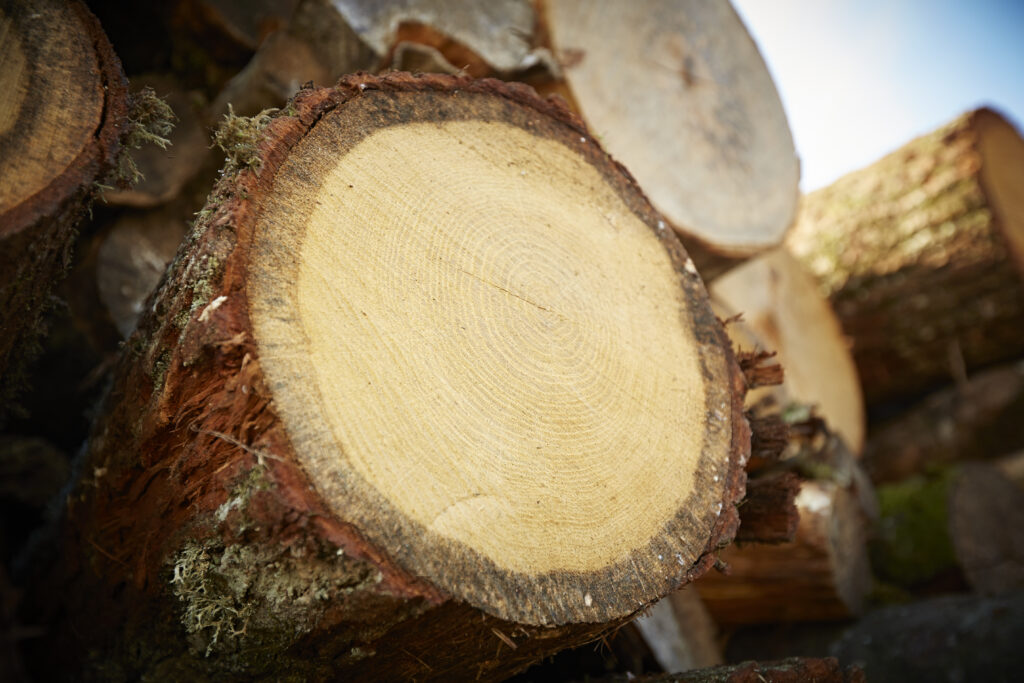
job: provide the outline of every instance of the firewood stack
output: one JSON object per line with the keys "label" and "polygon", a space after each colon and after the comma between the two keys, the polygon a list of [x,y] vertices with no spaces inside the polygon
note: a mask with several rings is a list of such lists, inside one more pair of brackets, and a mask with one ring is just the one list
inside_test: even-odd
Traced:
{"label": "firewood stack", "polygon": [[1013,606],[1024,581],[1020,516],[1024,334],[1024,142],[995,111],[978,111],[798,203],[799,166],[780,100],[756,47],[729,2],[527,0],[469,3],[442,0],[174,0],[165,4],[0,0],[0,77],[15,96],[0,103],[0,380],[1,630],[4,680],[500,679],[547,680],[670,672],[679,680],[861,680],[859,661],[884,678],[884,666],[836,640],[835,651],[761,650],[758,663],[731,647],[766,625],[835,624],[871,630],[878,602],[969,590]]}

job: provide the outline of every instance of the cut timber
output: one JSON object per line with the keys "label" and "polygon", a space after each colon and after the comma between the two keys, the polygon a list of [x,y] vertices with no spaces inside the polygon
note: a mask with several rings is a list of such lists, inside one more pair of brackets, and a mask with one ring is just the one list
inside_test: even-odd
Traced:
{"label": "cut timber", "polygon": [[872,546],[872,561],[880,577],[892,583],[910,587],[921,585],[958,569],[976,593],[993,594],[1024,589],[1024,512],[1024,493],[992,464],[969,463],[928,478],[918,477],[878,488],[883,513]]}
{"label": "cut timber", "polygon": [[328,89],[302,91],[279,116],[229,121],[217,138],[236,137],[227,171],[127,344],[106,408],[95,428],[64,528],[64,589],[39,592],[67,596],[63,652],[107,651],[102,664],[156,677],[155,666],[236,676],[367,677],[383,680],[506,675],[565,646],[594,638],[711,566],[716,548],[734,534],[750,433],[742,416],[743,378],[691,261],[625,172],[606,156],[575,117],[521,85],[396,74],[381,79],[357,74]]}
{"label": "cut timber", "polygon": [[126,211],[100,235],[95,264],[95,276],[100,302],[106,313],[124,338],[129,337],[137,323],[146,299],[155,288],[175,254],[188,229],[180,203],[174,203],[165,207],[146,211]]}
{"label": "cut timber", "polygon": [[816,621],[846,618],[859,612],[870,583],[864,514],[857,495],[832,481],[804,481],[795,501],[800,517],[795,540],[789,543],[733,545],[722,551],[720,558],[728,567],[728,576],[713,571],[695,584],[710,613],[721,624],[743,624],[788,621]]}
{"label": "cut timber", "polygon": [[713,282],[708,289],[721,318],[729,318],[741,313],[742,319],[731,322],[726,328],[734,342],[742,348],[760,348],[775,351],[785,371],[785,382],[778,386],[757,390],[748,395],[748,404],[756,403],[769,392],[780,407],[796,403],[815,406],[816,413],[841,435],[854,454],[860,454],[864,441],[865,419],[862,395],[855,367],[835,314],[819,292],[815,281],[798,261],[782,249],[775,249],[733,269]]}
{"label": "cut timber", "polygon": [[691,588],[674,592],[651,607],[648,613],[636,619],[633,623],[639,631],[662,669],[677,672],[720,665],[723,661],[716,625],[695,590]]}
{"label": "cut timber", "polygon": [[970,377],[966,383],[950,386],[929,396],[900,415],[874,429],[864,454],[864,465],[874,482],[898,481],[932,468],[964,460],[990,460],[1024,447],[1024,363],[1018,362],[985,370]]}
{"label": "cut timber", "polygon": [[352,28],[379,56],[381,68],[391,65],[396,47],[405,42],[435,48],[455,69],[464,69],[467,75],[476,76],[516,73],[538,62],[538,57],[530,46],[537,18],[529,0],[494,0],[478,3],[467,3],[461,0],[333,0],[332,4]]}
{"label": "cut timber", "polygon": [[39,317],[54,283],[61,277],[69,261],[75,226],[93,195],[96,182],[101,181],[114,166],[127,111],[127,91],[121,67],[95,18],[81,3],[55,0],[29,3],[5,0],[0,5],[0,231],[0,414],[19,374],[19,357],[39,326]]}
{"label": "cut timber", "polygon": [[795,215],[798,195],[799,165],[781,102],[760,54],[728,0],[685,3],[674,0],[616,1],[542,0],[542,20],[576,108],[605,148],[628,168],[659,210],[680,233],[706,280],[721,268],[722,257],[746,257],[781,243]]}
{"label": "cut timber", "polygon": [[907,396],[953,379],[962,379],[965,371],[1024,355],[1024,180],[1024,142],[1017,131],[997,113],[983,108],[963,116],[939,130],[915,140],[880,161],[804,198],[798,223],[787,240],[788,247],[808,266],[833,304],[845,334],[851,338],[853,355],[868,404]]}
{"label": "cut timber", "polygon": [[1012,681],[1020,678],[1021,644],[1024,639],[1024,592],[1012,595],[986,598],[973,595],[946,596],[916,603],[887,607],[868,614],[845,632],[830,648],[832,655],[845,662],[857,662],[871,683],[903,683],[911,681]]}

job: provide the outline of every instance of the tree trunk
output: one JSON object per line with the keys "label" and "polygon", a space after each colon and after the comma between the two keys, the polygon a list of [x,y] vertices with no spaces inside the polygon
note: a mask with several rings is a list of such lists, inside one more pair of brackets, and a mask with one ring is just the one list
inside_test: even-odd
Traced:
{"label": "tree trunk", "polygon": [[983,109],[968,114],[873,164],[805,197],[798,224],[788,239],[789,248],[814,272],[852,342],[852,351],[868,404],[903,397],[961,377],[966,371],[1024,355],[1024,283],[1024,207],[1020,200],[1020,180],[1024,175],[1024,141],[1009,123],[992,110]]}
{"label": "tree trunk", "polygon": [[990,460],[1024,447],[1024,367],[1024,363],[1017,362],[983,371],[971,377],[966,383],[950,386],[930,396],[874,430],[865,451],[864,464],[874,482],[898,481],[933,468],[964,460]]}
{"label": "tree trunk", "polygon": [[1020,532],[1024,519],[1024,493],[992,464],[971,463],[945,470],[940,476],[918,477],[878,488],[882,514],[871,548],[873,565],[882,579],[901,586],[913,588],[950,574],[960,575],[975,592],[991,594],[1024,589],[1024,537]]}
{"label": "tree trunk", "polygon": [[870,583],[866,546],[866,530],[862,506],[856,494],[831,481],[804,481],[795,502],[800,516],[795,539],[789,543],[735,545],[722,551],[720,558],[728,567],[728,575],[712,572],[696,583],[698,591],[715,620],[722,624],[769,623],[783,621],[815,621],[846,618],[859,612]]}
{"label": "tree trunk", "polygon": [[23,378],[24,366],[53,284],[62,277],[69,262],[75,227],[95,193],[96,186],[114,166],[127,112],[127,89],[119,62],[94,16],[79,2],[51,1],[35,3],[3,2],[0,6],[0,183],[0,403],[0,414]]}
{"label": "tree trunk", "polygon": [[627,166],[660,212],[679,233],[706,281],[737,261],[781,243],[795,216],[798,194],[799,165],[781,102],[757,47],[727,0],[682,5],[674,0],[651,0],[644,2],[545,0],[539,2],[542,28],[554,56],[560,64],[565,85],[560,88],[609,152]]}
{"label": "tree trunk", "polygon": [[743,317],[730,322],[726,329],[739,348],[769,350],[777,353],[779,362],[785,369],[785,383],[755,391],[748,396],[748,404],[755,404],[769,396],[783,409],[795,403],[811,406],[841,436],[854,454],[859,456],[864,444],[865,418],[861,389],[849,349],[834,312],[818,290],[816,280],[808,274],[800,262],[780,248],[758,256],[715,280],[708,288],[721,318]]}
{"label": "tree trunk", "polygon": [[997,598],[984,598],[974,595],[950,595],[911,604],[889,606],[871,613],[849,628],[830,648],[832,655],[845,662],[858,662],[869,681],[883,683],[903,683],[907,681],[1011,681],[1019,679],[1022,636],[1024,632],[1024,592]]}
{"label": "tree trunk", "polygon": [[68,506],[57,573],[39,585],[39,596],[67,596],[58,658],[103,654],[62,664],[95,677],[250,677],[498,678],[568,645],[597,637],[712,565],[716,548],[734,534],[750,432],[742,415],[743,377],[688,256],[621,167],[610,161],[578,120],[525,88],[489,81],[396,75],[383,78],[352,76],[333,89],[305,90],[275,118],[230,119],[216,136],[230,155],[225,173],[127,345]]}

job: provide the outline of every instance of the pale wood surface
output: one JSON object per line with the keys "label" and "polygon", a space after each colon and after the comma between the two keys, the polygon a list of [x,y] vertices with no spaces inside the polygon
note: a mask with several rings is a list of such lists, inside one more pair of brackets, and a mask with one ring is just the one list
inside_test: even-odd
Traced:
{"label": "pale wood surface", "polygon": [[772,80],[754,42],[727,0],[685,3],[673,0],[614,1],[546,0],[542,3],[544,24],[577,108],[605,148],[631,171],[658,210],[683,234],[726,256],[745,256],[780,243],[796,212],[799,166],[786,118]]}

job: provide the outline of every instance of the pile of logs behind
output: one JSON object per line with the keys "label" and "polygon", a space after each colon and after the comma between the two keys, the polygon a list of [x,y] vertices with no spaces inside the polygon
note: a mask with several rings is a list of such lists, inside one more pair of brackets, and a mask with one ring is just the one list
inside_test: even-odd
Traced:
{"label": "pile of logs behind", "polygon": [[[44,503],[68,477],[68,457],[86,437],[91,411],[121,347],[215,181],[223,156],[209,145],[209,133],[227,115],[247,116],[280,106],[309,80],[324,85],[355,71],[433,71],[520,80],[567,99],[629,170],[689,248],[739,354],[749,392],[745,409],[754,433],[736,543],[722,550],[714,572],[668,597],[609,639],[613,670],[677,672],[744,660],[808,655],[840,658],[722,671],[722,680],[802,680],[811,675],[854,680],[847,664],[864,664],[871,681],[941,676],[959,666],[977,676],[998,678],[1013,658],[1014,638],[988,639],[989,659],[978,660],[976,642],[989,636],[970,625],[1002,619],[993,633],[1024,634],[1024,493],[1024,209],[1024,142],[1006,121],[989,109],[974,112],[804,199],[795,225],[781,245],[795,210],[797,172],[786,120],[760,122],[777,146],[755,150],[756,206],[727,211],[708,199],[705,213],[671,200],[726,184],[710,170],[692,187],[667,186],[645,169],[663,162],[629,154],[637,132],[661,123],[658,107],[677,106],[720,66],[689,47],[687,31],[737,30],[749,41],[726,2],[690,14],[693,27],[673,25],[656,11],[643,20],[662,27],[664,42],[648,47],[679,68],[683,95],[614,113],[588,109],[590,100],[610,97],[600,76],[615,66],[638,93],[665,76],[620,57],[640,50],[630,43],[611,45],[608,65],[585,42],[586,18],[607,16],[571,2],[482,2],[479,11],[452,11],[448,2],[267,1],[256,10],[228,0],[183,0],[160,7],[91,2],[134,87],[148,85],[169,103],[177,119],[167,150],[146,146],[134,155],[144,180],[132,186],[106,188],[87,216],[88,195],[109,179],[115,153],[105,148],[59,206],[60,231],[79,230],[68,274],[54,293],[61,303],[45,310],[48,294],[30,293],[25,335],[47,326],[41,353],[26,371],[30,388],[0,408],[8,413],[0,446],[5,516],[1,551],[6,565],[45,516]],[[0,576],[7,640],[37,638],[14,613],[7,575]],[[764,625],[827,630],[820,622],[834,623],[834,638],[772,640]],[[773,102],[745,76],[722,90],[734,98]],[[108,117],[130,108],[122,74],[104,75],[121,104],[105,104]],[[728,131],[717,131],[724,143],[688,154],[729,159]],[[556,678],[558,661],[528,671],[521,680]],[[590,645],[568,655],[571,675],[581,675]],[[954,633],[957,648],[921,653],[920,642],[946,643]],[[45,280],[65,266],[70,241],[46,271]],[[957,597],[933,595],[971,591],[981,596],[962,606]],[[598,656],[589,673],[606,673],[610,658]],[[6,318],[0,363],[11,356]],[[746,232],[756,214],[769,223]],[[887,642],[887,651],[863,647],[871,642]],[[944,638],[919,635],[924,624]]]}

